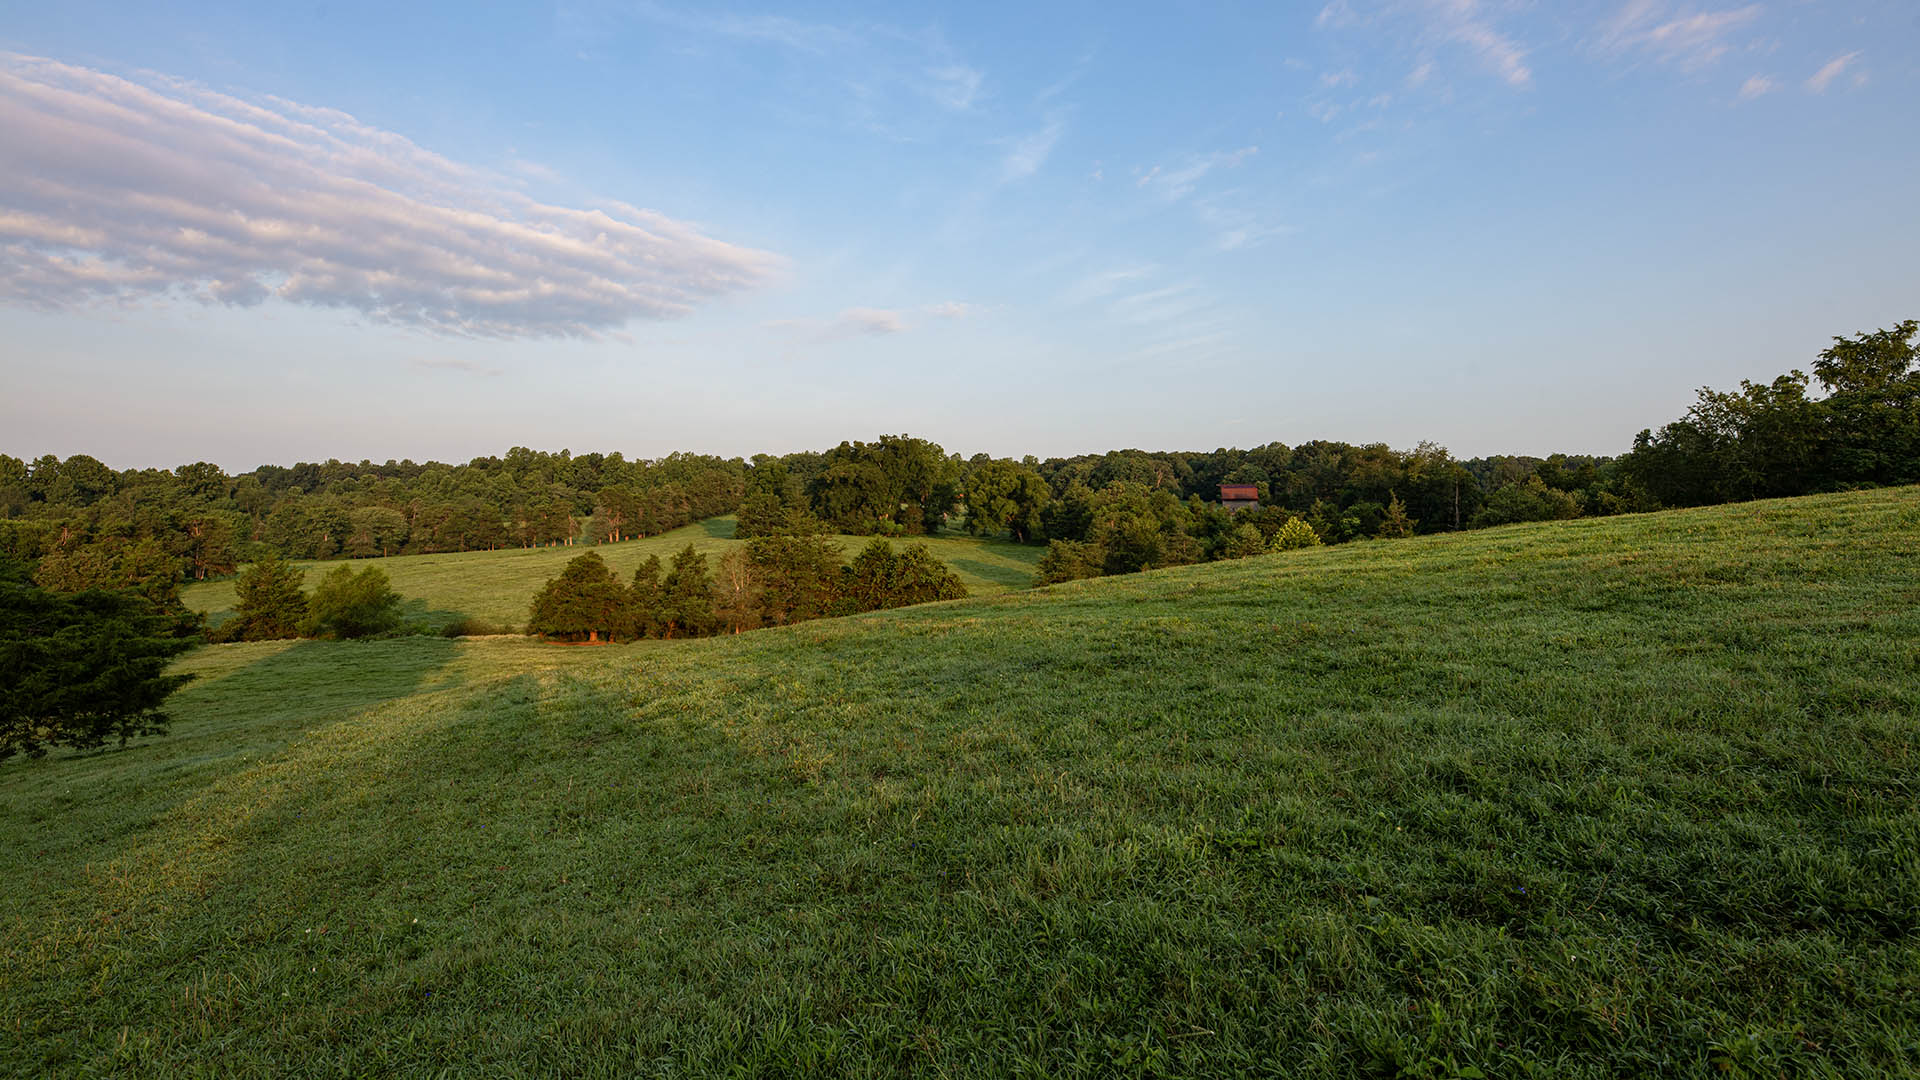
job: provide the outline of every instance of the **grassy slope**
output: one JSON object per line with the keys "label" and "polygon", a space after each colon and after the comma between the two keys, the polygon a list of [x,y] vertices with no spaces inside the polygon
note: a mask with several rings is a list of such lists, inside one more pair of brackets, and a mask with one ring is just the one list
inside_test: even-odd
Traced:
{"label": "grassy slope", "polygon": [[[572,558],[586,551],[598,551],[617,572],[627,577],[649,555],[658,555],[664,563],[690,542],[714,563],[727,550],[741,543],[732,539],[734,522],[731,516],[704,521],[654,537],[594,547],[553,547],[393,557],[352,562],[353,567],[377,566],[387,573],[396,592],[407,600],[407,617],[440,627],[463,615],[499,625],[522,626],[532,596]],[[909,542],[923,542],[962,578],[972,595],[986,595],[1027,587],[1043,547],[955,536],[893,541],[896,547]],[[234,578],[189,585],[181,590],[188,608],[208,613],[216,624],[230,614],[235,601]],[[303,562],[309,588],[338,562]],[[849,557],[871,538],[835,537]]]}
{"label": "grassy slope", "polygon": [[1275,1075],[1913,1075],[1920,1068],[1920,488],[1320,549],[701,641],[568,650],[503,639],[214,647],[185,661],[209,677],[179,695],[175,736],[120,751],[0,766],[0,1073],[255,1071],[297,1073],[634,1074]]}

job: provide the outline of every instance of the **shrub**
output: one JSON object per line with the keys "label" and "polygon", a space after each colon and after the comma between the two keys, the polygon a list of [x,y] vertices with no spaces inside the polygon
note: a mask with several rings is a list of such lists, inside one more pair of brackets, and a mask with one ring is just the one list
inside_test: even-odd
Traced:
{"label": "shrub", "polygon": [[387,576],[377,568],[369,567],[357,574],[348,566],[342,565],[325,575],[308,600],[308,615],[301,625],[304,636],[337,639],[362,638],[395,631],[400,627],[399,597],[391,590]]}
{"label": "shrub", "polygon": [[1036,568],[1035,585],[1046,585],[1068,581],[1102,576],[1106,553],[1099,545],[1087,542],[1057,539],[1051,541]]}
{"label": "shrub", "polygon": [[1321,545],[1322,541],[1311,525],[1296,516],[1288,519],[1275,534],[1270,544],[1270,550],[1277,551],[1297,550]]}

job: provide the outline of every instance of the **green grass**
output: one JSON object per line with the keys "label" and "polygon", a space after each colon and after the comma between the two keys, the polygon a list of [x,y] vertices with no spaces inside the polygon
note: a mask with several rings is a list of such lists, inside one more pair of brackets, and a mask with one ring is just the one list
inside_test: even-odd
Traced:
{"label": "green grass", "polygon": [[191,654],[171,738],[0,767],[0,1074],[366,1076],[1912,1076],[1920,1073],[1920,489],[1908,488],[1307,551],[934,605],[718,639],[571,650],[507,638],[217,646]]}
{"label": "green grass", "polygon": [[[707,520],[651,538],[597,546],[565,546],[393,557],[353,561],[354,568],[376,566],[387,574],[395,591],[403,597],[406,618],[438,629],[464,616],[500,626],[523,627],[533,595],[573,557],[595,550],[620,574],[627,577],[651,554],[666,562],[690,542],[714,564],[728,550],[744,543],[733,539],[734,519],[730,516]],[[1028,587],[1044,547],[953,535],[892,541],[896,545],[920,541],[960,576],[972,596],[987,595]],[[235,578],[191,584],[180,591],[188,608],[207,614],[215,626],[231,614],[235,601]],[[307,587],[312,588],[320,575],[340,563],[304,562],[295,564],[308,572]],[[849,559],[870,537],[833,537]]]}

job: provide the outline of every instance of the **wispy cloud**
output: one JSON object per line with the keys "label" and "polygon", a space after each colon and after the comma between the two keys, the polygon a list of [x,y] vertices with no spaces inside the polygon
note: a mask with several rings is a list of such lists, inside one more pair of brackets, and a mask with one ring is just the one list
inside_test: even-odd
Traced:
{"label": "wispy cloud", "polygon": [[985,73],[965,62],[937,29],[914,30],[885,24],[813,22],[781,15],[743,14],[698,7],[685,8],[644,0],[629,9],[636,17],[689,34],[775,48],[821,65],[821,77],[866,100],[878,92],[910,95],[956,113],[971,110],[982,95]]}
{"label": "wispy cloud", "polygon": [[769,328],[787,333],[799,340],[816,343],[822,343],[866,336],[882,336],[903,332],[911,328],[904,314],[898,310],[867,307],[851,307],[828,319],[791,319],[775,321],[767,324]]}
{"label": "wispy cloud", "polygon": [[1068,287],[1061,296],[1060,303],[1067,305],[1080,305],[1104,298],[1127,287],[1129,283],[1145,279],[1155,273],[1151,265],[1129,265],[1099,271],[1083,276]]}
{"label": "wispy cloud", "polygon": [[980,308],[976,305],[958,301],[947,301],[928,306],[926,310],[928,314],[939,318],[954,319],[967,318],[979,312]]}
{"label": "wispy cloud", "polygon": [[[1319,12],[1314,24],[1321,30],[1358,30],[1390,35],[1427,54],[1451,47],[1471,54],[1480,67],[1516,89],[1531,87],[1533,74],[1527,60],[1528,50],[1518,39],[1496,25],[1497,17],[1477,0],[1390,0],[1357,6],[1350,0],[1332,0]],[[1409,86],[1424,83],[1432,73],[1431,61],[1423,58],[1416,78],[1410,77]]]}
{"label": "wispy cloud", "polygon": [[1748,78],[1742,85],[1737,95],[1738,101],[1750,101],[1758,98],[1777,89],[1777,83],[1769,77],[1761,75],[1755,75]]}
{"label": "wispy cloud", "polygon": [[1859,50],[1835,58],[1823,66],[1812,76],[1806,80],[1805,87],[1815,93],[1824,93],[1833,82],[1837,79],[1862,55]]}
{"label": "wispy cloud", "polygon": [[1026,135],[1004,141],[1008,148],[1001,162],[1001,181],[1009,183],[1030,177],[1042,167],[1065,131],[1066,122],[1064,113],[1054,112],[1048,119],[1043,127]]}
{"label": "wispy cloud", "polygon": [[46,308],[168,294],[248,306],[269,299],[356,310],[374,321],[456,335],[508,338],[600,335],[628,321],[679,316],[714,298],[761,284],[781,265],[773,255],[723,242],[657,212],[612,203],[595,210],[541,204],[476,171],[338,112],[269,98],[250,102],[156,76],[140,83],[80,66],[0,54],[0,300]]}
{"label": "wispy cloud", "polygon": [[1630,0],[1601,29],[1599,46],[1604,53],[1619,56],[1636,54],[1689,71],[1700,70],[1714,63],[1734,47],[1729,37],[1756,21],[1763,11],[1759,4],[1713,11],[1678,11],[1662,0]]}
{"label": "wispy cloud", "polygon": [[1230,151],[1224,151],[1188,158],[1173,167],[1154,166],[1136,180],[1136,186],[1153,191],[1169,201],[1184,199],[1193,192],[1201,180],[1214,170],[1236,167],[1260,152],[1258,146],[1249,146]]}
{"label": "wispy cloud", "polygon": [[433,371],[456,372],[491,377],[500,375],[504,372],[500,368],[482,365],[470,360],[446,357],[424,357],[415,359],[414,366],[424,370]]}

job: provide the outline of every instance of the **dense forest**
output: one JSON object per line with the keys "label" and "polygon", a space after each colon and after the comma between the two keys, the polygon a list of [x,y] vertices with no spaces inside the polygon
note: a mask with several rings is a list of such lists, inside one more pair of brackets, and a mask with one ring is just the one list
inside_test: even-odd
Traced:
{"label": "dense forest", "polygon": [[[591,544],[656,534],[700,519],[737,512],[740,537],[806,536],[825,532],[907,537],[945,530],[1056,544],[1042,570],[1043,582],[1239,556],[1310,541],[1331,544],[1498,525],[1920,481],[1920,377],[1914,341],[1920,323],[1910,320],[1890,328],[1838,339],[1814,361],[1812,378],[1798,370],[1729,393],[1705,388],[1685,417],[1641,433],[1624,456],[1498,456],[1461,460],[1429,442],[1407,450],[1320,440],[1201,452],[1124,450],[1044,460],[960,456],[924,439],[891,435],[821,451],[739,459],[679,453],[657,460],[519,449],[457,465],[405,461],[268,465],[233,477],[209,463],[117,471],[91,457],[0,458],[0,554],[32,565],[35,583],[55,591],[135,590],[191,627],[174,594],[179,582],[227,574],[262,556],[327,559],[559,544]],[[1256,485],[1261,507],[1230,513],[1217,502],[1222,483]]]}

